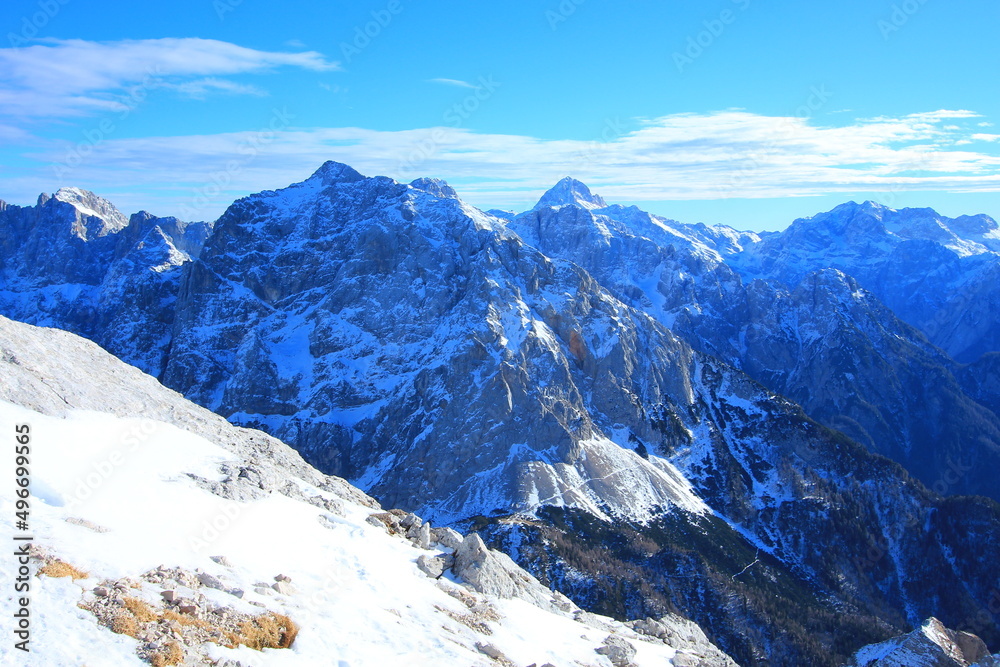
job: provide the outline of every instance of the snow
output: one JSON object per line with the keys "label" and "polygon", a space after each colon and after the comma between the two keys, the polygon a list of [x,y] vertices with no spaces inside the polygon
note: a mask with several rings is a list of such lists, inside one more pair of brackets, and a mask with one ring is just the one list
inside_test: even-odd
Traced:
{"label": "snow", "polygon": [[[159,565],[205,571],[248,593],[242,601],[221,591],[199,589],[213,600],[249,614],[252,600],[292,617],[302,628],[292,649],[256,651],[209,645],[209,655],[255,665],[327,664],[352,667],[397,664],[485,665],[491,662],[475,648],[476,642],[493,644],[518,664],[609,665],[595,650],[608,634],[519,600],[489,600],[502,619],[488,623],[492,634],[484,636],[448,616],[468,613],[468,608],[442,589],[456,584],[431,580],[418,571],[413,561],[423,552],[365,521],[371,509],[348,502],[343,518],[277,493],[252,502],[235,502],[215,496],[196,485],[190,474],[217,480],[219,464],[236,458],[229,450],[166,422],[72,409],[62,418],[49,416],[6,402],[0,402],[0,424],[28,423],[32,426],[32,530],[36,543],[91,575],[87,580],[33,578],[32,665],[142,665],[135,653],[137,642],[98,625],[92,615],[76,605],[103,578],[137,577]],[[668,664],[674,650],[659,643],[648,643],[635,637],[641,664]],[[291,577],[297,595],[262,595],[252,592],[256,581],[271,581],[279,572]],[[13,532],[13,498],[8,484],[0,501],[0,514],[6,532]],[[0,587],[10,604],[12,584],[7,567],[0,569]],[[137,595],[155,603],[159,589],[147,583]],[[69,518],[84,519],[108,530],[104,533],[65,521]],[[0,646],[1,660],[18,659],[8,641]],[[12,457],[3,457],[3,478],[13,479]],[[233,565],[229,569],[210,560],[209,555],[224,555]],[[298,480],[308,495],[331,495]]]}

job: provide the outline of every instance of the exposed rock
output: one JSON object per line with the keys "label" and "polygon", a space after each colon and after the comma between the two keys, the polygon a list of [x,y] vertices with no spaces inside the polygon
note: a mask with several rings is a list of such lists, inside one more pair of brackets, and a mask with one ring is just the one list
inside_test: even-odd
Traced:
{"label": "exposed rock", "polygon": [[459,548],[464,538],[461,534],[449,527],[435,527],[430,530],[432,542],[437,543],[446,548],[455,549]]}
{"label": "exposed rock", "polygon": [[453,572],[472,588],[480,592],[504,598],[521,598],[532,602],[545,609],[553,608],[550,591],[539,583],[536,579],[516,565],[506,554],[488,549],[478,534],[470,533],[454,554],[455,561],[452,568]]}
{"label": "exposed rock", "polygon": [[623,638],[616,635],[609,635],[604,641],[602,646],[594,650],[599,654],[607,656],[615,667],[630,667],[637,652],[635,646]]}
{"label": "exposed rock", "polygon": [[696,623],[675,614],[670,614],[658,620],[650,618],[633,621],[626,624],[640,634],[658,638],[679,651],[674,661],[677,667],[682,665],[694,667],[738,667],[737,663],[708,640],[703,630]]}
{"label": "exposed rock", "polygon": [[847,667],[984,667],[994,661],[983,641],[974,634],[949,630],[938,619],[931,617],[920,628],[908,634],[881,643],[868,646],[857,652]]}
{"label": "exposed rock", "polygon": [[412,541],[415,546],[422,549],[429,549],[431,542],[431,533],[430,525],[426,523],[414,524],[407,530],[406,537]]}
{"label": "exposed rock", "polygon": [[477,642],[475,645],[477,650],[495,660],[507,660],[506,656],[496,647],[493,644]]}
{"label": "exposed rock", "polygon": [[70,517],[65,519],[65,522],[87,528],[95,532],[100,533],[108,532],[109,529],[87,520],[75,517]]}
{"label": "exposed rock", "polygon": [[445,571],[453,566],[454,562],[454,557],[450,554],[443,554],[435,556],[422,555],[417,558],[416,563],[419,569],[428,576],[436,579],[441,577]]}
{"label": "exposed rock", "polygon": [[282,595],[290,596],[296,593],[295,587],[286,580],[280,580],[270,586],[273,590]]}
{"label": "exposed rock", "polygon": [[216,577],[208,573],[201,572],[197,575],[197,579],[202,586],[218,590],[225,591],[226,589],[225,584]]}

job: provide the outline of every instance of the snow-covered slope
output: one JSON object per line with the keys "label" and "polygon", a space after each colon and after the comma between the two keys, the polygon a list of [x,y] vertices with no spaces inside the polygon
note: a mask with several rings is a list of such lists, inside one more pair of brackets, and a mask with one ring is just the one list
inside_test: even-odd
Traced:
{"label": "snow-covered slope", "polygon": [[[486,665],[493,664],[612,665],[612,659],[626,654],[637,665],[693,664],[673,661],[678,649],[707,656],[701,664],[734,665],[681,620],[667,622],[674,646],[609,619],[586,615],[515,568],[489,570],[496,554],[464,564],[481,590],[497,584],[496,574],[511,573],[508,596],[485,593],[463,584],[451,571],[438,579],[428,576],[418,561],[454,553],[457,571],[476,542],[448,531],[427,531],[427,542],[390,534],[374,500],[338,479],[318,474],[282,443],[262,433],[234,427],[89,343],[65,332],[41,329],[0,318],[0,424],[12,432],[15,424],[30,425],[32,507],[30,518],[34,564],[41,572],[32,579],[32,635],[28,662],[6,641],[0,648],[5,664],[64,665],[138,665],[181,649],[191,664],[296,665]],[[286,615],[299,629],[290,648],[227,647],[243,622],[270,614]],[[6,492],[0,499],[5,533],[15,533],[13,498]],[[1,568],[0,586],[11,605],[9,568]],[[75,567],[79,578],[61,577],[59,562]],[[5,477],[13,479],[12,457],[4,457]]]}

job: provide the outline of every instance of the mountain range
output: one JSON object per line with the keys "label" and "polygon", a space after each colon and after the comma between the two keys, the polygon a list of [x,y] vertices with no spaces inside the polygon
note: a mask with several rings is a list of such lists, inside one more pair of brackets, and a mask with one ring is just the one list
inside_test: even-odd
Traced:
{"label": "mountain range", "polygon": [[304,182],[238,199],[215,223],[185,222],[141,212],[126,219],[110,202],[84,190],[64,189],[28,208],[0,203],[0,313],[14,319],[76,332],[238,426],[258,428],[288,443],[321,472],[345,478],[382,502],[461,529],[477,531],[539,579],[585,608],[624,620],[677,612],[696,621],[717,645],[742,665],[841,665],[860,648],[909,632],[933,615],[950,627],[977,633],[996,651],[1000,635],[992,600],[1000,594],[1000,481],[1000,395],[994,273],[1000,265],[1000,230],[986,215],[947,219],[931,211],[849,203],[769,235],[683,223],[606,202],[577,180],[563,179],[523,214],[478,211],[441,180],[423,178],[406,185],[329,161]]}

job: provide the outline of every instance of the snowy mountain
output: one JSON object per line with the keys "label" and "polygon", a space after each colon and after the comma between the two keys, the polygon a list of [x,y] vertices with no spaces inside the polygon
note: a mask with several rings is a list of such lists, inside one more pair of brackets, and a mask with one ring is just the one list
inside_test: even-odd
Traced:
{"label": "snowy mountain", "polygon": [[142,211],[128,219],[109,202],[89,192],[67,187],[51,196],[42,194],[34,208],[0,204],[0,313],[19,320],[67,329],[94,340],[110,351],[154,375],[162,370],[164,352],[170,339],[181,265],[199,254],[212,228],[212,223],[186,223],[173,218],[158,218]]}
{"label": "snowy mountain", "polygon": [[[735,666],[694,625],[675,616],[628,625],[581,611],[565,598],[543,587],[499,553],[486,551],[479,539],[428,525],[408,512],[384,513],[375,501],[340,479],[319,474],[286,445],[262,433],[234,427],[88,342],[66,333],[0,320],[0,419],[6,425],[27,424],[31,427],[32,493],[31,529],[33,630],[30,658],[38,665],[103,665],[182,664],[273,665],[329,664],[350,665],[422,664],[689,665]],[[0,497],[5,530],[15,534],[13,497]],[[0,650],[6,664],[18,664],[21,656],[7,641]],[[414,528],[405,536],[393,533],[403,522]],[[268,623],[279,624],[272,637]]]}
{"label": "snowy mountain", "polygon": [[[863,646],[909,631],[932,615],[955,627],[984,607],[992,594],[1000,543],[1000,509],[992,500],[943,496],[996,490],[996,389],[951,360],[846,273],[828,268],[805,276],[793,290],[775,280],[744,283],[742,258],[776,237],[669,221],[632,207],[610,206],[577,181],[564,180],[521,216],[490,215],[466,205],[445,182],[422,178],[408,185],[329,162],[304,182],[237,200],[214,225],[171,223],[143,214],[103,237],[71,240],[78,209],[8,208],[1,212],[3,279],[1,307],[15,318],[75,330],[236,424],[262,429],[287,442],[324,473],[342,475],[383,502],[435,521],[477,530],[539,578],[587,608],[625,619],[682,611],[741,664],[838,665]],[[16,239],[40,239],[47,216],[62,222],[44,228],[94,266],[74,282],[57,270],[30,266]],[[1000,640],[995,622],[979,632],[988,643]],[[879,452],[908,464],[925,486]]]}
{"label": "snowy mountain", "polygon": [[[822,264],[822,252],[817,250],[816,271],[788,276],[797,281],[787,288],[782,282],[757,280],[747,283],[731,266],[764,245],[777,243],[776,237],[735,236],[725,228],[715,228],[713,234],[630,208],[587,209],[563,203],[556,206],[539,206],[515,218],[508,227],[548,256],[569,260],[584,268],[619,299],[651,315],[696,348],[739,368],[770,389],[799,402],[810,416],[865,444],[870,450],[897,460],[926,484],[944,493],[978,493],[1000,499],[1000,485],[991,473],[1000,463],[1000,422],[991,407],[991,394],[981,395],[987,373],[961,368],[850,276]],[[958,468],[961,473],[943,481],[941,472]]]}
{"label": "snowy mountain", "polygon": [[796,220],[786,231],[768,237],[730,260],[745,277],[763,277],[794,286],[810,271],[834,267],[854,277],[901,318],[924,332],[930,340],[959,362],[970,362],[1000,346],[997,281],[1000,271],[1000,227],[994,219],[984,215],[947,218],[929,209],[892,209],[870,201],[859,204],[851,202],[810,218]]}

